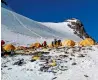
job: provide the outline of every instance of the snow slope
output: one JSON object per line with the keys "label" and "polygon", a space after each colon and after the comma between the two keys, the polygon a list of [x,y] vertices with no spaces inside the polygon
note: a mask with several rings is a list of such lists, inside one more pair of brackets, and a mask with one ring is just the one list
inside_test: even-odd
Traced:
{"label": "snow slope", "polygon": [[[26,41],[25,44],[29,44],[31,41],[30,39],[32,38],[32,42],[36,41],[36,39],[39,40],[53,40],[54,38],[61,39],[71,39],[77,41],[82,40],[79,37],[74,34],[73,35],[73,30],[68,27],[67,24],[69,22],[53,23],[44,23],[35,21],[23,16],[9,10],[2,7],[1,10],[1,19],[2,17],[1,24],[2,25],[1,28],[2,32],[1,37],[3,39],[10,42],[14,40],[14,41],[18,41],[15,43],[19,43],[21,44],[25,43],[24,42],[25,41],[22,40],[26,40],[28,39],[28,41]],[[25,38],[22,37],[26,36],[25,37]],[[22,41],[24,41],[22,42],[24,43],[21,43]],[[6,32],[5,30],[6,28]]]}
{"label": "snow slope", "polygon": [[[2,77],[0,78],[3,80],[14,80],[12,79],[17,80],[97,80],[98,78],[98,68],[97,70],[98,66],[98,44],[97,46],[89,47],[85,47],[81,48],[81,49],[79,52],[77,47],[75,48],[71,48],[67,50],[64,51],[64,49],[54,50],[50,51],[50,53],[46,55],[48,56],[52,55],[52,59],[56,60],[57,65],[56,67],[52,67],[47,71],[49,72],[43,72],[39,71],[39,70],[41,66],[40,64],[46,64],[43,61],[39,60],[38,60],[34,62],[30,62],[32,56],[30,55],[27,56],[23,55],[17,55],[17,56],[1,58],[2,63],[1,66],[2,69],[1,70]],[[13,64],[19,60],[22,60],[20,59],[24,59],[24,64],[22,66],[14,65]],[[63,71],[58,68],[61,66],[67,66],[67,70],[63,70]],[[61,57],[61,59],[59,55],[60,55],[66,55],[69,57]],[[85,56],[83,57],[79,57],[80,54],[81,56],[81,54]],[[67,53],[69,54],[65,54],[65,51],[69,52]],[[73,63],[77,63],[76,64],[72,65]],[[72,51],[75,50],[74,52]],[[55,72],[52,72],[53,71]]]}

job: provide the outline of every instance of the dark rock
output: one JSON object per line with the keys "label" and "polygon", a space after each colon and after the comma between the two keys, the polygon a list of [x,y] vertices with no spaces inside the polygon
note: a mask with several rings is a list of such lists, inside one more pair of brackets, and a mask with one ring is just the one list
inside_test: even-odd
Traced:
{"label": "dark rock", "polygon": [[[75,35],[75,34],[80,37],[81,39],[85,39],[85,38],[92,38],[95,41],[89,34],[87,34],[86,30],[84,29],[84,26],[80,20],[76,19],[75,18],[69,19],[67,20],[67,22],[71,22],[71,24],[68,24],[68,25],[71,29],[73,29]],[[76,21],[72,21],[72,20],[76,20]],[[71,21],[70,21],[71,20]]]}

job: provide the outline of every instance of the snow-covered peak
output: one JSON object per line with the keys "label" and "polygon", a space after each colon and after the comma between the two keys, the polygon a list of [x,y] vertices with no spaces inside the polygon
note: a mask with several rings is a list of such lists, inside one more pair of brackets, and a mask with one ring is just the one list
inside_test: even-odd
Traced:
{"label": "snow-covered peak", "polygon": [[77,22],[79,20],[75,18],[73,18],[65,20],[66,23],[66,21],[69,22]]}

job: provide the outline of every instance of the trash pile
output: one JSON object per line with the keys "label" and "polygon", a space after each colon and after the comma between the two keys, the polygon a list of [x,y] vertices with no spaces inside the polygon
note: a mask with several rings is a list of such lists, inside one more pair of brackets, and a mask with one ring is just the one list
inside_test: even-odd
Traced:
{"label": "trash pile", "polygon": [[[10,74],[11,73],[16,79],[16,80],[20,79],[20,75],[27,77],[26,80],[27,78],[32,79],[33,76],[35,80],[36,78],[34,77],[41,76],[45,77],[47,74],[47,76],[52,75],[49,80],[53,80],[60,77],[57,77],[63,75],[64,78],[66,75],[70,75],[73,76],[69,73],[72,69],[73,73],[74,73],[74,72],[79,70],[80,74],[82,70],[84,70],[84,72],[82,73],[84,77],[91,76],[83,69],[87,68],[85,69],[89,69],[92,67],[94,66],[90,66],[96,63],[92,62],[94,58],[92,60],[89,54],[89,52],[93,52],[95,50],[94,47],[90,46],[86,47],[81,47],[75,46],[77,47],[65,47],[52,49],[47,52],[41,51],[33,53],[35,54],[29,55],[21,55],[9,56],[5,56],[0,59],[2,59],[1,70],[1,71],[3,75],[3,77],[5,76],[9,76]],[[8,77],[9,79],[7,80],[12,80],[12,77]],[[36,79],[38,80],[41,78]],[[92,63],[92,64],[90,63],[91,61]],[[43,78],[40,79],[43,80]],[[89,68],[86,67],[91,67]],[[14,76],[19,76],[17,77]],[[45,79],[47,79],[46,77]],[[4,78],[3,80],[5,80]],[[4,73],[6,74],[3,74]],[[17,74],[14,74],[15,73]]]}

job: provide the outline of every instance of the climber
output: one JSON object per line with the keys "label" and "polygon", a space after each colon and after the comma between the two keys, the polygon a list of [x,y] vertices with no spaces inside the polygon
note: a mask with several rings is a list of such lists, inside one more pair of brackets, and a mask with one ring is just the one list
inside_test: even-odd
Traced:
{"label": "climber", "polygon": [[1,56],[4,56],[4,50],[3,46],[5,43],[5,41],[3,40],[1,40]]}
{"label": "climber", "polygon": [[61,46],[62,45],[61,40],[58,40],[58,46]]}
{"label": "climber", "polygon": [[57,39],[54,39],[54,45],[58,44],[57,43]]}
{"label": "climber", "polygon": [[47,42],[45,40],[42,44],[42,45],[45,49],[47,46]]}

